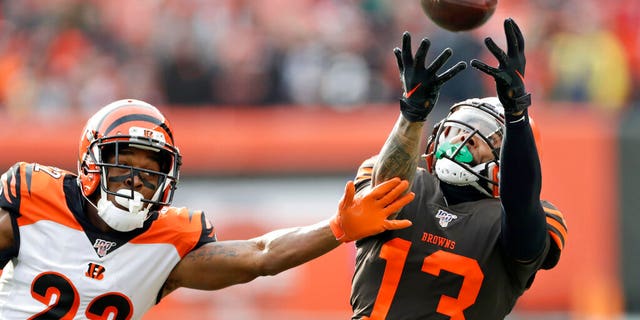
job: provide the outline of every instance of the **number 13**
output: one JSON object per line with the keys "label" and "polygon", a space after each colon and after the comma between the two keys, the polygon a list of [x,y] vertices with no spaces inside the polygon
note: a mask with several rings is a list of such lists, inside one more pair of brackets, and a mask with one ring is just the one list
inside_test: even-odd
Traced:
{"label": "number 13", "polygon": [[[444,295],[440,298],[436,311],[440,313],[451,317],[451,320],[465,320],[463,310],[474,304],[480,289],[484,276],[482,271],[476,260],[446,251],[439,250],[425,257],[421,271],[436,276],[440,275],[442,269],[459,275],[464,278],[457,298]],[[385,319],[389,310],[394,296],[411,246],[411,242],[400,238],[395,238],[384,244],[381,249],[380,257],[387,261],[381,285],[370,317],[365,319],[374,320]]]}

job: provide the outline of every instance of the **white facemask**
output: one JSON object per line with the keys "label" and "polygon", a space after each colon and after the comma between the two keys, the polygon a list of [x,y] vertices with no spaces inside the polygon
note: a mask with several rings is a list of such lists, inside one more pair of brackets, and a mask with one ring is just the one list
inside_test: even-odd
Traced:
{"label": "white facemask", "polygon": [[[455,186],[463,186],[468,185],[472,186],[484,194],[491,197],[492,195],[488,193],[485,189],[480,186],[478,177],[467,170],[457,163],[447,158],[437,159],[435,166],[435,175],[441,180]],[[479,174],[486,168],[486,164],[479,164],[470,168],[470,169]]]}
{"label": "white facemask", "polygon": [[[106,194],[103,193],[97,205],[97,213],[105,223],[115,230],[122,232],[127,232],[143,226],[148,214],[148,208],[143,208],[144,204],[141,200],[143,199],[143,195],[137,192],[133,191],[133,200],[126,197],[115,196],[115,201],[122,206],[128,208],[128,211],[119,208],[106,198]],[[121,189],[117,191],[118,194],[127,195],[131,195],[131,190]]]}

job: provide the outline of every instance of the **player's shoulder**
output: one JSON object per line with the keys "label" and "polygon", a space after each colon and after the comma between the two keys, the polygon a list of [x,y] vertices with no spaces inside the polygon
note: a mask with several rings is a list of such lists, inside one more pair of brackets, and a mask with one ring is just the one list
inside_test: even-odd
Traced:
{"label": "player's shoulder", "polygon": [[370,157],[365,159],[361,164],[360,167],[373,167],[374,163],[376,162],[379,155],[377,154],[371,156]]}
{"label": "player's shoulder", "polygon": [[370,178],[373,170],[373,168],[377,160],[378,156],[379,155],[374,155],[364,160],[359,166],[357,175],[358,177],[362,176],[364,178]]}
{"label": "player's shoulder", "polygon": [[23,195],[29,195],[30,198],[51,197],[62,193],[65,177],[70,175],[75,177],[71,172],[52,166],[43,165],[38,163],[17,162],[0,176],[0,192],[6,199],[7,202],[11,203],[18,199]]}
{"label": "player's shoulder", "polygon": [[559,211],[559,208],[549,201],[544,199],[541,199],[540,201],[542,206],[546,211],[546,209],[555,210]]}
{"label": "player's shoulder", "polygon": [[561,253],[564,249],[567,238],[568,230],[564,216],[558,208],[550,202],[545,200],[540,200],[546,216],[547,229],[551,242],[550,250],[542,266],[543,269],[549,269],[554,267],[558,263]]}
{"label": "player's shoulder", "polygon": [[163,225],[177,231],[199,230],[202,228],[202,225],[206,218],[203,211],[199,210],[192,210],[186,207],[166,207],[158,212],[158,217],[154,224],[155,225]]}
{"label": "player's shoulder", "polygon": [[546,200],[541,200],[541,204],[546,215],[547,220],[547,224],[558,229],[561,233],[566,234],[567,226],[565,218],[563,214],[559,208],[550,202]]}
{"label": "player's shoulder", "polygon": [[0,179],[0,207],[7,209],[14,217],[20,217],[18,224],[22,226],[44,220],[51,220],[74,228],[79,227],[70,210],[80,210],[81,204],[75,200],[79,199],[80,190],[75,180],[76,176],[67,171],[52,166],[48,166],[37,163],[18,162],[3,173]]}
{"label": "player's shoulder", "polygon": [[33,162],[17,162],[2,174],[2,179],[4,180],[13,178],[18,179],[23,178],[30,182],[40,180],[54,180],[59,179],[67,175],[74,175],[70,172],[56,167]]}
{"label": "player's shoulder", "polygon": [[374,155],[364,160],[360,165],[357,171],[356,176],[354,183],[357,191],[359,192],[364,189],[370,185],[372,179],[373,169],[375,163],[378,156]]}
{"label": "player's shoulder", "polygon": [[216,241],[215,229],[202,210],[191,210],[185,207],[164,207],[158,214],[157,218],[146,232],[135,240],[136,242],[153,243],[171,243],[176,246],[181,256],[205,243],[209,242]]}

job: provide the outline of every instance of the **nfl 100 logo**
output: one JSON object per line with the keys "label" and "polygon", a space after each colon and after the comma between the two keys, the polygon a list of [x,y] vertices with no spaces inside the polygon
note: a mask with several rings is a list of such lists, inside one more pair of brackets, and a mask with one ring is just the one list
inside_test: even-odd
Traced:
{"label": "nfl 100 logo", "polygon": [[451,214],[441,209],[436,213],[435,217],[440,220],[439,221],[439,225],[444,228],[446,228],[447,227],[449,223],[458,218],[457,215]]}
{"label": "nfl 100 logo", "polygon": [[108,241],[101,239],[97,239],[94,244],[93,246],[100,257],[104,257],[112,247],[113,247],[117,244],[114,242]]}

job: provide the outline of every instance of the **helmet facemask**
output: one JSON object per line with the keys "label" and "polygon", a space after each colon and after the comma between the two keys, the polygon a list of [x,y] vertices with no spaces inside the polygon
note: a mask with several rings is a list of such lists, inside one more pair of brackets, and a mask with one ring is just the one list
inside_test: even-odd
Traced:
{"label": "helmet facemask", "polygon": [[[120,182],[138,177],[144,186],[148,188],[156,191],[151,199],[142,199],[142,202],[156,207],[152,209],[156,209],[170,204],[173,196],[173,192],[169,192],[168,197],[163,200],[163,194],[165,190],[171,191],[175,190],[178,178],[174,168],[178,167],[178,159],[176,151],[171,151],[149,147],[149,144],[140,144],[127,141],[115,140],[117,141],[105,142],[97,141],[96,148],[99,154],[96,158],[96,165],[101,169],[101,190],[108,194],[129,199],[133,199],[133,188],[127,194],[111,191],[107,187],[109,182]],[[157,154],[156,160],[160,166],[160,170],[158,171],[135,167],[119,163],[118,162],[120,150],[127,147],[149,150]]]}
{"label": "helmet facemask", "polygon": [[[159,142],[151,139],[145,143],[140,143],[139,138],[128,136],[119,136],[106,139],[98,139],[91,145],[89,154],[100,172],[100,197],[98,201],[98,213],[111,227],[119,231],[129,231],[143,226],[144,222],[148,219],[152,212],[170,204],[177,184],[178,178],[175,168],[179,167],[179,157],[176,150],[169,146],[158,148]],[[122,148],[136,148],[150,151],[157,154],[156,160],[160,166],[160,170],[158,171],[135,167],[118,162]],[[151,199],[147,199],[134,189],[134,185],[116,190],[110,190],[109,183],[121,183],[127,180],[133,181],[137,177],[146,188],[155,190]],[[124,208],[121,212],[112,208],[113,204],[108,199],[109,195],[113,196],[116,203]],[[102,214],[106,209],[111,211],[109,215]],[[109,218],[111,214],[118,215],[116,219]]]}
{"label": "helmet facemask", "polygon": [[[496,105],[491,97],[483,99],[470,99],[454,105],[447,117],[436,125],[427,145],[427,166],[430,172],[434,173],[440,180],[449,184],[459,186],[472,186],[482,193],[490,197],[498,197],[500,151],[504,127],[504,122],[499,102],[495,99]],[[491,156],[486,154],[480,159],[476,159],[471,151],[477,143],[484,144],[491,151]]]}

